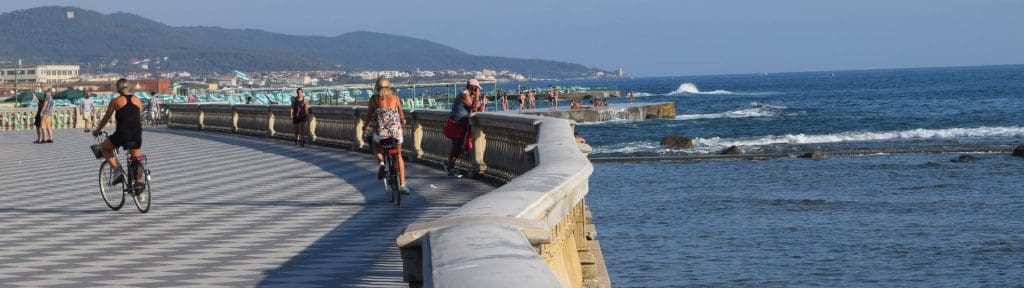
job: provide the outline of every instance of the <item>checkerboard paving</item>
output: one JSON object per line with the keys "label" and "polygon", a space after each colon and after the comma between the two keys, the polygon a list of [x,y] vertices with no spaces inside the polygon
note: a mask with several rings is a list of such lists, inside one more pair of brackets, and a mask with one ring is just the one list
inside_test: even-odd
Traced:
{"label": "checkerboard paving", "polygon": [[129,198],[120,211],[110,211],[99,196],[97,171],[100,163],[87,148],[94,139],[79,130],[57,130],[54,144],[33,144],[34,132],[0,132],[0,287],[228,287],[251,286],[286,287],[328,286],[333,287],[402,287],[401,260],[394,238],[411,222],[431,220],[494,188],[478,181],[445,177],[438,168],[407,163],[408,181],[416,194],[404,197],[401,208],[386,202],[382,182],[376,179],[376,164],[372,156],[336,148],[312,146],[299,148],[286,141],[209,132],[148,128],[144,131],[143,151],[148,157],[148,167],[152,172],[152,208],[146,215],[138,212]]}

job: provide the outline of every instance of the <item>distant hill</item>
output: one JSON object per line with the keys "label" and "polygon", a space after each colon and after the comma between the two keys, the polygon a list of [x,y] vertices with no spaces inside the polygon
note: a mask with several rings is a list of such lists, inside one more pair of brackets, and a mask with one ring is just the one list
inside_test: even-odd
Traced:
{"label": "distant hill", "polygon": [[[308,70],[334,68],[339,65],[345,70],[392,70],[489,69],[514,71],[528,76],[561,78],[586,76],[600,70],[577,64],[554,61],[473,55],[435,42],[403,36],[361,31],[348,33],[333,37],[288,35],[251,29],[228,29],[216,27],[174,27],[132,14],[120,12],[108,15],[93,11],[72,7],[41,7],[0,14],[0,58],[9,61],[20,58],[27,63],[79,63],[87,66],[82,69],[96,70],[100,64],[107,66],[116,59],[119,64],[104,68],[108,71],[131,71],[141,69],[126,62],[132,59],[160,59],[162,63],[149,65],[151,69],[166,71],[226,72],[232,69],[249,71],[284,70]],[[74,19],[68,19],[67,11],[74,11]]]}

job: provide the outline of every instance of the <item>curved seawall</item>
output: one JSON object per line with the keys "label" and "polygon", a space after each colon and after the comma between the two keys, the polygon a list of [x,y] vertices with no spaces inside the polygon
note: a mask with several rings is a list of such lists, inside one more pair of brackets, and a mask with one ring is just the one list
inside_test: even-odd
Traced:
{"label": "curved seawall", "polygon": [[[395,241],[402,252],[404,277],[412,286],[438,287],[606,287],[610,285],[585,201],[592,165],[579,150],[572,136],[572,121],[547,117],[494,113],[477,113],[471,117],[475,148],[470,156],[464,158],[456,165],[471,172],[475,178],[502,185],[434,221],[409,225]],[[169,127],[290,139],[292,126],[285,105],[169,104]],[[365,107],[341,106],[312,106],[309,130],[314,144],[343,147],[359,151],[369,151],[361,136],[367,111]],[[449,141],[441,132],[448,113],[440,110],[407,110],[406,141],[410,147],[404,151],[412,161],[438,163],[447,157]]]}

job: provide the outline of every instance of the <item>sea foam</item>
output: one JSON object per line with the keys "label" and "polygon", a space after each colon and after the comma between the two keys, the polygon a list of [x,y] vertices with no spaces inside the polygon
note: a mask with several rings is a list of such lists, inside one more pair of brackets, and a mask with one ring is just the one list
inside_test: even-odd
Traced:
{"label": "sea foam", "polygon": [[693,138],[694,148],[690,149],[678,150],[664,148],[655,141],[635,141],[595,147],[594,154],[621,154],[652,153],[663,155],[677,151],[702,154],[707,153],[715,153],[733,145],[750,147],[755,146],[797,144],[820,144],[863,141],[922,140],[933,139],[956,139],[1002,137],[1024,137],[1024,127],[1020,126],[957,128],[937,129],[917,129],[897,131],[871,132],[846,132],[830,134],[820,134],[814,135],[798,134],[775,135],[741,138]]}
{"label": "sea foam", "polygon": [[970,138],[1001,137],[1024,137],[1024,127],[1017,126],[999,127],[953,128],[941,129],[917,129],[897,131],[875,132],[848,132],[812,135],[800,134],[772,135],[753,138],[697,138],[693,140],[696,147],[713,147],[722,148],[732,146],[755,146],[779,144],[815,144],[864,141],[904,140],[921,139],[947,139]]}
{"label": "sea foam", "polygon": [[676,116],[675,120],[715,119],[720,118],[740,118],[763,117],[771,117],[783,115],[783,113],[787,107],[764,104],[756,102],[753,102],[748,105],[734,110],[719,113],[697,114],[686,114]]}
{"label": "sea foam", "polygon": [[696,85],[692,83],[683,83],[675,90],[664,95],[670,96],[674,95],[689,94],[706,94],[710,95],[719,94],[732,94],[731,91],[724,90],[704,91],[700,91]]}

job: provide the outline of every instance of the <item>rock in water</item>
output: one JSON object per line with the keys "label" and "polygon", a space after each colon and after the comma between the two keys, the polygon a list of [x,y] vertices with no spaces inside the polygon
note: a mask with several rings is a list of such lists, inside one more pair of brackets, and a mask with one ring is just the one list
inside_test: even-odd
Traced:
{"label": "rock in water", "polygon": [[724,155],[740,155],[744,154],[744,151],[739,147],[734,145],[724,150],[719,154]]}
{"label": "rock in water", "polygon": [[959,158],[950,160],[951,162],[960,163],[966,163],[975,162],[975,158],[973,156],[969,155],[960,155]]}
{"label": "rock in water", "polygon": [[668,148],[673,149],[688,149],[693,148],[693,140],[689,138],[675,135],[670,135],[662,138],[660,144]]}
{"label": "rock in water", "polygon": [[1024,144],[1019,144],[1013,151],[1013,156],[1022,157],[1024,157]]}
{"label": "rock in water", "polygon": [[825,154],[819,151],[813,151],[799,156],[799,158],[816,159],[821,159],[825,158]]}

